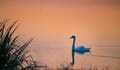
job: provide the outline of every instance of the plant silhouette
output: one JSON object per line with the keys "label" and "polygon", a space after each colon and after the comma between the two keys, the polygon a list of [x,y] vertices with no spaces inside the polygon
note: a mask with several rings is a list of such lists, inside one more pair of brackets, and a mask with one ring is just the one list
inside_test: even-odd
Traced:
{"label": "plant silhouette", "polygon": [[[1,22],[0,23],[0,70],[23,70],[23,69],[25,70],[29,68],[30,70],[30,68],[34,68],[36,66],[35,61],[31,60],[33,61],[27,60],[28,56],[26,56],[26,55],[28,51],[25,51],[26,47],[31,43],[32,39],[31,39],[23,44],[21,45],[18,44],[19,38],[18,40],[19,36],[20,35],[16,36],[13,36],[13,35],[18,27],[17,24],[16,26],[17,21],[13,22],[12,24],[8,25],[9,21],[9,18],[7,21],[6,19]],[[26,64],[26,65],[23,64],[27,63]]]}

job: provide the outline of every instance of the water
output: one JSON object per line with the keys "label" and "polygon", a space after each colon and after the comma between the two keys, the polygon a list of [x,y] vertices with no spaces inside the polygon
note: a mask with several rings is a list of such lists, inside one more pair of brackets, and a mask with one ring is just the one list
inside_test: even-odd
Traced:
{"label": "water", "polygon": [[[75,54],[75,64],[74,68],[79,68],[83,66],[87,66],[86,67],[91,65],[92,66],[96,66],[94,65],[101,66],[99,65],[107,66],[107,65],[112,67],[115,66],[119,66],[120,64],[120,58],[112,58],[113,55],[113,57],[120,57],[119,53],[120,47],[115,48],[113,47],[107,48],[109,47],[96,47],[94,46],[90,48],[92,48],[92,49],[91,53],[83,55]],[[62,64],[66,66],[71,62],[71,46],[70,46],[66,48],[61,48],[59,47],[63,47],[62,46],[58,47],[50,48],[45,49],[47,48],[41,49],[33,49],[35,50],[31,52],[34,52],[34,55],[33,55],[35,59],[36,60],[49,66],[50,67],[54,68],[59,67],[60,67],[61,63]],[[111,56],[111,57],[98,57],[101,55],[102,56]],[[99,56],[89,56],[93,54],[95,55],[99,55]],[[91,46],[86,46],[86,47],[90,47]]]}

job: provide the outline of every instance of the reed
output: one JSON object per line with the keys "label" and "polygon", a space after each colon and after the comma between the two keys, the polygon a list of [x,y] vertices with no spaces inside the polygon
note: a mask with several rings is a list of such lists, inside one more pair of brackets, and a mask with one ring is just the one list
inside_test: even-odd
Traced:
{"label": "reed", "polygon": [[29,47],[28,46],[32,41],[34,39],[31,39],[24,43],[20,45],[19,43],[18,45],[19,39],[19,35],[17,36],[13,36],[15,32],[18,27],[17,24],[16,26],[17,21],[13,22],[14,23],[9,24],[9,19],[6,19],[1,22],[0,23],[0,70],[23,70],[30,69],[28,70],[32,69],[36,69],[38,67],[36,61],[35,61],[31,59],[31,60],[29,59],[28,61],[28,58],[31,58],[25,55],[29,52],[24,50],[27,48],[25,47]]}
{"label": "reed", "polygon": [[[66,66],[62,64],[62,65],[60,65],[59,67],[57,67],[57,69],[55,69],[55,70],[120,70],[120,67],[111,67],[111,66],[97,66],[97,65],[96,66],[93,66],[91,65],[90,67],[80,66],[80,68],[77,68],[77,69],[76,68],[73,68],[73,66],[70,65]],[[54,70],[54,69],[53,69]]]}

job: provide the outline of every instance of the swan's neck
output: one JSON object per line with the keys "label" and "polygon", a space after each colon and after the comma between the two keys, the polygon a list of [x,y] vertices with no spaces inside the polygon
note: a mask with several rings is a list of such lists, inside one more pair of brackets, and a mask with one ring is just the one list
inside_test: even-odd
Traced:
{"label": "swan's neck", "polygon": [[76,39],[74,37],[73,42],[72,49],[75,48],[75,43]]}
{"label": "swan's neck", "polygon": [[77,39],[73,38],[73,42],[72,49],[72,65],[74,65],[74,55],[75,49],[74,51],[75,45],[75,40]]}

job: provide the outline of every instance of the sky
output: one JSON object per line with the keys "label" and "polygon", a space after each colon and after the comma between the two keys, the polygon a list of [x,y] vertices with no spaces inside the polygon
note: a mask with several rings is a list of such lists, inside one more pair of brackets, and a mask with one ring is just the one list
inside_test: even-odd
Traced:
{"label": "sky", "polygon": [[0,4],[0,10],[1,8],[0,15],[1,16],[0,19],[2,20],[6,18],[10,18],[13,20],[11,21],[18,20],[19,20],[18,25],[19,23],[18,34],[22,35],[23,39],[28,39],[32,37],[34,37],[36,42],[44,42],[48,43],[53,41],[60,42],[64,40],[66,43],[67,45],[68,41],[67,39],[72,35],[76,35],[81,41],[80,42],[84,44],[88,43],[89,44],[94,43],[106,44],[110,44],[119,45],[120,39],[120,6],[118,3],[110,2],[110,1],[101,3],[97,2],[99,0],[96,0],[92,2],[87,1],[81,2],[70,0],[71,1],[65,0],[60,1],[58,0],[51,0],[29,1],[18,1],[20,0],[11,1],[5,0],[7,1],[1,1]]}

